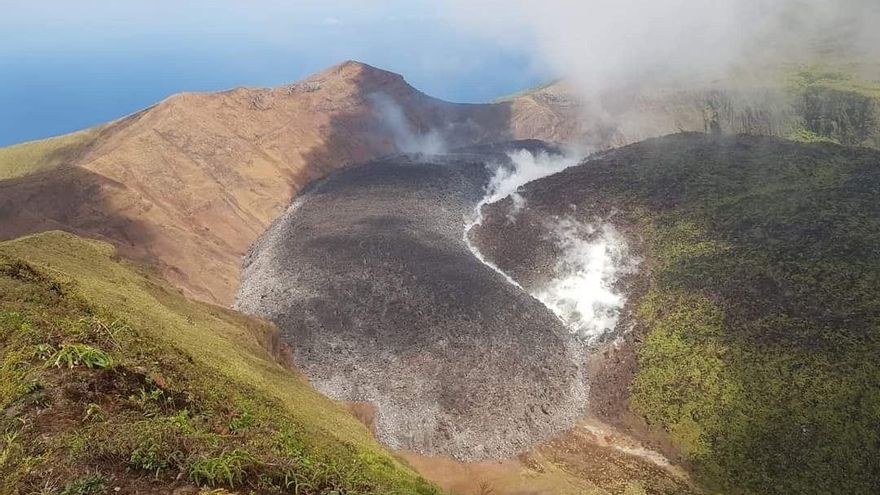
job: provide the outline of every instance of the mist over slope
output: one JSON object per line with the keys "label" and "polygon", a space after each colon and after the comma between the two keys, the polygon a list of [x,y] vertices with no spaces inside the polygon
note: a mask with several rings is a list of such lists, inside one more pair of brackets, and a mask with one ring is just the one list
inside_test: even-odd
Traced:
{"label": "mist over slope", "polygon": [[880,4],[872,0],[719,0],[711,2],[696,0],[527,0],[511,5],[500,0],[453,1],[443,4],[450,16],[472,32],[507,42],[534,55],[534,60],[551,68],[574,83],[577,93],[590,102],[602,92],[627,88],[681,87],[726,78],[737,72],[760,76],[767,67],[811,62],[821,59],[834,62],[857,61],[874,63],[880,53]]}
{"label": "mist over slope", "polygon": [[565,80],[516,96],[510,103],[520,110],[514,114],[557,115],[578,143],[600,149],[620,146],[676,132],[690,131],[775,136],[802,142],[824,141],[857,146],[880,147],[880,66],[873,64],[810,63],[781,65],[757,69],[755,73],[734,74],[709,81],[698,79],[680,83],[658,81],[655,85],[616,88],[604,90],[587,98],[581,94],[575,80]]}
{"label": "mist over slope", "polygon": [[675,132],[721,130],[726,132],[777,136],[802,140],[828,139],[847,144],[880,147],[880,62],[880,4],[872,0],[725,0],[707,2],[696,0],[575,0],[525,1],[510,5],[497,0],[455,1],[444,3],[445,11],[468,32],[504,41],[533,56],[535,63],[556,72],[564,81],[518,97],[518,104],[526,103],[537,116],[548,106],[561,103],[577,125],[579,141],[600,148],[619,146]]}

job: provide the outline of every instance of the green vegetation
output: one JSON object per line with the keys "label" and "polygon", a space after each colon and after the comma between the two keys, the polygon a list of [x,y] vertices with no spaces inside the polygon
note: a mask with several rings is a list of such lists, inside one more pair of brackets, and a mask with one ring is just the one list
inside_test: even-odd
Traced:
{"label": "green vegetation", "polygon": [[98,473],[91,475],[85,475],[73,481],[67,485],[60,491],[60,495],[99,495],[107,493],[108,489],[106,478]]}
{"label": "green vegetation", "polygon": [[49,360],[54,366],[59,367],[65,366],[68,368],[72,368],[76,366],[85,366],[88,368],[108,368],[112,363],[112,358],[105,352],[83,344],[63,344],[61,349]]}
{"label": "green vegetation", "polygon": [[639,304],[637,321],[648,332],[639,354],[640,369],[631,387],[631,408],[650,423],[666,430],[691,462],[698,478],[712,491],[743,494],[872,494],[880,484],[880,253],[880,152],[823,143],[806,145],[772,138],[677,135],[630,146],[593,161],[587,173],[561,179],[591,201],[621,210],[644,235],[645,267],[650,274],[649,289]]}
{"label": "green vegetation", "polygon": [[110,245],[55,232],[0,243],[0,463],[0,493],[105,494],[120,486],[122,494],[190,484],[239,490],[245,493],[431,494],[440,492],[383,450],[344,408],[312,390],[304,379],[277,363],[269,350],[277,337],[270,325],[218,307],[189,301],[154,275],[117,260]]}
{"label": "green vegetation", "polygon": [[20,177],[56,168],[85,152],[96,141],[101,128],[92,128],[61,136],[18,144],[0,149],[0,180]]}
{"label": "green vegetation", "polygon": [[827,64],[813,64],[794,67],[787,70],[786,77],[788,87],[797,92],[811,88],[828,88],[846,92],[850,92],[875,99],[880,99],[880,81],[872,81],[856,75],[864,69],[857,66],[834,66]]}
{"label": "green vegetation", "polygon": [[804,143],[829,143],[840,144],[839,142],[832,138],[820,135],[810,130],[803,128],[798,128],[789,134],[787,138],[793,141]]}
{"label": "green vegetation", "polygon": [[802,119],[803,128],[796,131],[792,137],[796,140],[804,142],[813,142],[824,140],[850,145],[880,147],[880,81],[866,81],[855,76],[858,68],[838,68],[820,65],[798,67],[789,71],[787,76],[789,92],[797,97],[797,113]]}

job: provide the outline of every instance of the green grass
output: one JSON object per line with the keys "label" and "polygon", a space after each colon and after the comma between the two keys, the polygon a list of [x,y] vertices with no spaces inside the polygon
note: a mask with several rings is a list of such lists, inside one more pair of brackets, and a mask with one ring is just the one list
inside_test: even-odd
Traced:
{"label": "green grass", "polygon": [[829,145],[792,148],[767,141],[740,148],[731,140],[729,148],[699,149],[640,160],[633,169],[640,177],[632,193],[646,199],[663,195],[672,202],[661,208],[649,201],[650,227],[646,228],[654,283],[640,310],[641,320],[652,329],[640,354],[641,369],[633,385],[633,407],[650,421],[667,429],[688,455],[709,486],[733,493],[871,493],[880,481],[880,430],[880,366],[872,356],[880,355],[880,260],[875,247],[880,240],[880,214],[876,199],[880,178],[879,157]]}
{"label": "green grass", "polygon": [[132,492],[148,484],[189,480],[191,484],[265,493],[431,494],[440,492],[380,447],[365,428],[340,405],[316,393],[302,377],[280,365],[268,350],[278,337],[271,325],[222,308],[190,301],[153,274],[117,259],[111,246],[57,231],[0,243],[0,410],[0,431],[6,435],[0,445],[0,493],[29,493],[54,487],[49,493],[89,493],[85,477],[94,476]]}
{"label": "green grass", "polygon": [[20,177],[57,168],[74,158],[94,144],[100,132],[100,128],[92,128],[61,136],[9,146],[0,149],[0,180]]}
{"label": "green grass", "polygon": [[788,87],[797,92],[809,88],[822,87],[856,93],[880,101],[880,80],[868,80],[857,75],[862,70],[858,67],[844,66],[837,66],[826,63],[824,64],[811,64],[788,68],[785,72],[785,77]]}
{"label": "green grass", "polygon": [[791,132],[787,137],[787,139],[797,142],[804,143],[826,143],[841,144],[833,138],[820,135],[813,131],[803,128],[798,128]]}
{"label": "green grass", "polygon": [[245,450],[236,449],[214,456],[196,459],[189,467],[189,476],[195,482],[212,487],[220,485],[235,486],[241,483],[246,475],[246,467],[254,463],[254,458]]}
{"label": "green grass", "polygon": [[739,494],[873,494],[880,485],[880,282],[880,152],[825,143],[801,144],[774,138],[706,136],[690,134],[652,140],[615,151],[558,176],[559,196],[585,198],[576,210],[594,212],[602,204],[641,233],[649,287],[638,305],[636,321],[647,333],[638,355],[639,369],[631,388],[631,409],[668,434],[687,457],[697,478],[711,491]]}

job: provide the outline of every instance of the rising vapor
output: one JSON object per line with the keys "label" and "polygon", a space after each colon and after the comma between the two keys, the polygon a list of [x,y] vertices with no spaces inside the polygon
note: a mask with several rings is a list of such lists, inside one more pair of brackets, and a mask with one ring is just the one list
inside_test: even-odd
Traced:
{"label": "rising vapor", "polygon": [[527,291],[556,315],[572,333],[587,343],[596,343],[615,330],[619,316],[627,300],[616,286],[622,276],[636,269],[638,261],[630,255],[626,241],[609,222],[601,222],[596,226],[584,224],[570,218],[551,218],[544,221],[548,236],[560,252],[552,273],[542,286],[527,289],[485,257],[470,240],[469,231],[483,222],[482,207],[510,197],[513,205],[506,220],[515,223],[518,212],[527,206],[526,201],[517,191],[525,184],[562,171],[579,163],[578,155],[573,149],[564,154],[532,153],[527,150],[519,150],[508,154],[509,164],[489,166],[494,172],[486,188],[486,194],[476,207],[473,216],[465,225],[464,240],[473,254],[483,263],[499,273],[512,285]]}
{"label": "rising vapor", "polygon": [[391,135],[398,151],[405,153],[414,153],[432,155],[441,154],[447,152],[447,145],[441,133],[435,129],[431,129],[423,133],[413,129],[402,108],[393,98],[384,93],[374,93],[368,96],[374,115]]}

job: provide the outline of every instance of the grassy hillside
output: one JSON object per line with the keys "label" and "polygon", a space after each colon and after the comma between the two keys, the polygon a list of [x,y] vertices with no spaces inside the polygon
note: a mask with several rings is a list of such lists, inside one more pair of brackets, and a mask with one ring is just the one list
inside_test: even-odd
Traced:
{"label": "grassy hillside", "polygon": [[158,278],[116,258],[110,245],[53,231],[0,244],[0,411],[0,493],[101,494],[120,486],[122,493],[170,493],[175,487],[198,486],[242,489],[246,493],[327,493],[426,494],[439,492],[389,455],[343,407],[316,393],[303,379],[278,364],[271,354],[277,334],[269,325],[227,310],[187,300]]}
{"label": "grassy hillside", "polygon": [[55,168],[75,158],[94,143],[99,133],[99,128],[92,128],[61,136],[0,148],[0,180],[20,177]]}
{"label": "grassy hillside", "polygon": [[627,207],[644,231],[652,284],[638,311],[642,324],[651,330],[639,355],[640,369],[632,387],[632,407],[650,421],[668,430],[708,485],[732,493],[875,493],[880,483],[880,356],[880,204],[880,154],[823,144],[800,146],[780,141],[744,138],[716,141],[699,136],[679,136],[644,144],[620,154],[626,161],[599,161],[602,194]]}

